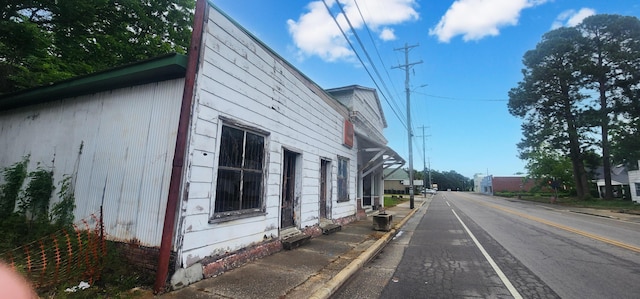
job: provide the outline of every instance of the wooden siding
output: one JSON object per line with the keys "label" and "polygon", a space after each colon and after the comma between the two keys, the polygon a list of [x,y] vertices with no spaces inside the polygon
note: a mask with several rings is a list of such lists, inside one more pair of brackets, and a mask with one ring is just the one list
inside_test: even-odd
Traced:
{"label": "wooden siding", "polygon": [[379,108],[379,103],[375,96],[375,91],[367,89],[356,89],[354,96],[354,110],[358,111],[361,114],[362,118],[375,136],[370,136],[381,143],[386,144],[387,142],[383,134],[385,126],[384,120],[382,112]]}
{"label": "wooden siding", "polygon": [[[183,267],[187,267],[205,257],[232,252],[256,243],[279,237],[281,180],[283,148],[300,154],[301,186],[299,203],[296,209],[296,226],[302,228],[319,224],[319,186],[321,157],[336,161],[338,155],[351,159],[349,185],[350,202],[336,203],[337,191],[334,187],[330,195],[333,219],[355,215],[356,151],[342,146],[342,124],[348,113],[346,109],[336,103],[318,87],[223,15],[214,8],[209,8],[196,84],[196,101],[189,145],[190,164],[187,176],[189,197],[182,201],[178,238],[176,242]],[[210,224],[215,196],[219,142],[218,137],[221,131],[222,117],[268,133],[266,142],[267,152],[265,159],[266,181],[263,200],[267,212],[263,215]],[[336,163],[332,163],[331,178],[337,178]]]}

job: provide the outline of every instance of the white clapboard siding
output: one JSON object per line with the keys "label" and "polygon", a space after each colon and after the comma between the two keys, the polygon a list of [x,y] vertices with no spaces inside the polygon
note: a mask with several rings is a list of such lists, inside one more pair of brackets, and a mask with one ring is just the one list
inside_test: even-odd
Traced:
{"label": "white clapboard siding", "polygon": [[381,109],[379,101],[375,95],[375,91],[367,89],[356,89],[355,94],[355,98],[357,101],[355,108],[358,112],[362,114],[363,118],[367,120],[373,127],[376,131],[382,134],[382,130],[386,127],[382,110]]}
{"label": "white clapboard siding", "polygon": [[[189,199],[182,201],[180,230],[183,239],[179,240],[182,266],[187,267],[205,257],[241,249],[266,239],[279,237],[282,158],[284,148],[300,154],[300,198],[296,213],[299,227],[318,225],[319,199],[320,162],[323,157],[332,160],[331,178],[337,178],[337,157],[342,156],[351,160],[349,190],[352,200],[344,203],[336,203],[337,189],[333,187],[329,196],[336,211],[331,214],[348,216],[355,214],[356,151],[342,145],[344,119],[348,119],[348,111],[329,97],[318,87],[215,9],[210,7],[204,34],[195,94],[196,103],[189,152],[196,156],[195,150],[211,153],[213,160],[202,159],[198,162],[192,161],[188,176],[190,184],[197,182],[197,186],[190,186]],[[218,143],[217,136],[221,129],[221,116],[269,133],[265,142],[268,150],[265,163],[266,178],[264,194],[266,214],[258,216],[210,224],[215,194]],[[204,182],[210,182],[208,188]]]}

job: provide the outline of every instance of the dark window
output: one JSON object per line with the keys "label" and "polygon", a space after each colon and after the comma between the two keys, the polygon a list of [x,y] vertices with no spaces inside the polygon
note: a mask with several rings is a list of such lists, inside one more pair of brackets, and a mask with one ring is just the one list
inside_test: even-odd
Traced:
{"label": "dark window", "polygon": [[348,169],[349,165],[349,160],[342,157],[338,157],[338,173],[337,177],[338,193],[338,202],[349,201],[348,190],[348,181],[349,173]]}
{"label": "dark window", "polygon": [[640,183],[635,183],[636,196],[640,196]]}
{"label": "dark window", "polygon": [[264,136],[231,126],[223,126],[222,130],[216,194],[214,213],[216,218],[250,212],[260,211],[262,207],[262,192],[263,168],[265,140]]}

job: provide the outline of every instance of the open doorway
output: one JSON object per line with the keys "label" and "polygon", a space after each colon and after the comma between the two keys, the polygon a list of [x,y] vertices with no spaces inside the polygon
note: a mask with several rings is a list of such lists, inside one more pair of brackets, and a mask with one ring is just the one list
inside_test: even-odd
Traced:
{"label": "open doorway", "polygon": [[327,219],[331,217],[330,213],[331,205],[330,197],[331,193],[330,182],[331,172],[331,163],[329,160],[321,159],[320,176],[320,198],[319,215],[321,219]]}
{"label": "open doorway", "polygon": [[285,149],[284,152],[283,162],[282,183],[281,215],[281,229],[287,229],[285,228],[295,227],[295,214],[298,198],[298,193],[297,162],[299,154]]}

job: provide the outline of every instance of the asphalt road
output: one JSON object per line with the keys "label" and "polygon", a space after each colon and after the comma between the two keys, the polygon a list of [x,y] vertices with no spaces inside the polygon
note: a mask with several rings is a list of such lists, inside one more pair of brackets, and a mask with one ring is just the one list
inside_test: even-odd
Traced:
{"label": "asphalt road", "polygon": [[394,240],[333,297],[338,298],[638,298],[640,291],[640,224],[574,213],[547,205],[539,205],[513,200],[507,200],[461,192],[440,192],[411,219]]}

